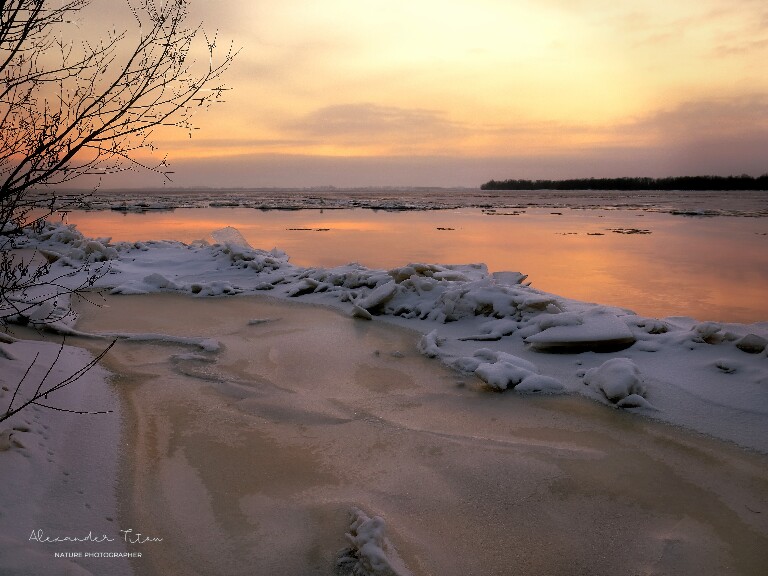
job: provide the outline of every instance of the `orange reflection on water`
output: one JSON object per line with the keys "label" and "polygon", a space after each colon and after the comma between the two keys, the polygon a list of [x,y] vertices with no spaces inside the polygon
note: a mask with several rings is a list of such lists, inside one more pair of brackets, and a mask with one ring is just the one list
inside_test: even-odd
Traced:
{"label": "orange reflection on water", "polygon": [[[245,208],[206,208],[140,214],[109,212],[73,212],[68,217],[88,236],[110,236],[115,240],[173,239],[188,242],[207,237],[211,231],[230,225],[238,229],[254,247],[269,249],[277,247],[287,252],[296,265],[330,267],[356,261],[372,268],[389,268],[415,262],[458,264],[484,262],[491,271],[514,270],[527,274],[535,287],[570,298],[625,307],[650,316],[690,315],[699,319],[748,322],[768,320],[768,235],[768,220],[756,218],[691,218],[630,210],[560,210],[561,216],[542,209],[530,209],[517,215],[488,215],[477,209],[442,211],[391,212],[356,209],[338,210],[263,211]],[[648,229],[651,234],[620,234],[610,229]]]}

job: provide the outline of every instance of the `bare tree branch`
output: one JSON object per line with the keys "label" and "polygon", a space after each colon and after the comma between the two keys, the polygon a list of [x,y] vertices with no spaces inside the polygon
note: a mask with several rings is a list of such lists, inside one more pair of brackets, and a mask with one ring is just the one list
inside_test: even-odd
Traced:
{"label": "bare tree branch", "polygon": [[100,360],[104,357],[115,344],[118,340],[115,339],[98,355],[89,361],[87,364],[76,371],[56,384],[42,390],[42,384],[50,373],[56,363],[59,359],[64,346],[63,340],[59,352],[33,396],[27,399],[14,409],[13,405],[25,380],[34,366],[37,362],[39,357],[39,351],[35,356],[32,362],[27,368],[25,373],[17,385],[12,398],[5,413],[0,415],[0,423],[32,404],[38,405],[42,407],[69,412],[74,412],[80,414],[102,414],[112,412],[110,411],[102,411],[94,412],[69,410],[57,408],[38,402],[43,398],[78,380],[85,374],[96,366]]}
{"label": "bare tree branch", "polygon": [[[86,175],[105,175],[131,170],[151,171],[167,179],[171,173],[165,158],[157,162],[146,159],[156,150],[151,138],[156,128],[170,127],[192,132],[194,112],[221,101],[227,87],[220,80],[237,53],[232,47],[219,51],[217,34],[206,35],[201,26],[188,24],[188,0],[124,0],[134,19],[132,30],[107,30],[99,39],[66,40],[83,36],[78,29],[71,33],[90,0],[0,0],[0,331],[12,323],[44,326],[67,317],[71,296],[83,297],[108,270],[107,266],[90,267],[87,261],[67,272],[40,259],[37,254],[24,256],[17,249],[17,238],[28,228],[42,229],[45,220],[59,210],[81,206],[82,198],[61,196],[56,187]],[[25,372],[1,421],[31,404],[68,411],[38,402],[43,397],[78,379],[82,371],[46,390],[44,383],[61,355],[62,348],[30,399],[14,408],[18,393],[38,357]],[[111,345],[88,366],[94,366]],[[196,63],[196,53],[205,59]]]}
{"label": "bare tree branch", "polygon": [[[0,227],[9,221],[8,206],[13,214],[25,207],[23,193],[31,188],[61,184],[87,174],[106,174],[135,169],[152,170],[167,176],[167,164],[163,161],[154,166],[136,158],[137,153],[155,150],[148,137],[156,126],[171,126],[191,131],[194,109],[221,101],[226,87],[219,81],[236,54],[231,46],[218,58],[217,35],[207,36],[199,26],[187,26],[188,0],[171,0],[160,5],[151,0],[129,5],[138,25],[139,34],[132,49],[124,53],[129,31],[111,32],[97,42],[66,43],[56,34],[73,13],[81,11],[87,4],[87,0],[71,0],[58,8],[49,6],[51,0],[3,0],[0,22],[0,197],[6,210],[0,212]],[[204,45],[207,63],[196,64],[191,54],[198,38]],[[55,51],[57,60],[53,64],[52,55]]]}

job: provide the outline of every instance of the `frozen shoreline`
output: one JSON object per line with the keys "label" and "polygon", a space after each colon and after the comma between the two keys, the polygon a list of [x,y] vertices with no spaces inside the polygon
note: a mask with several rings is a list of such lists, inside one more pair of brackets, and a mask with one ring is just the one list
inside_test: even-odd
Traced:
{"label": "frozen shoreline", "polygon": [[[473,373],[497,390],[515,389],[529,393],[580,393],[610,406],[621,407],[768,453],[768,322],[747,325],[697,321],[689,318],[656,319],[639,316],[628,310],[573,301],[525,286],[525,276],[515,272],[488,273],[482,264],[456,265],[413,264],[389,270],[371,270],[355,263],[330,269],[294,267],[283,252],[254,249],[231,227],[213,234],[219,243],[142,242],[128,243],[84,238],[73,225],[48,225],[40,234],[29,234],[25,247],[41,249],[54,262],[52,273],[75,270],[85,262],[105,272],[95,284],[117,295],[172,291],[203,296],[229,296],[267,292],[272,296],[333,306],[357,317],[383,319],[425,333],[421,346],[426,354],[467,373]],[[628,359],[614,376],[625,384],[609,389],[596,370],[613,357]],[[65,332],[72,329],[60,322],[58,328]]]}

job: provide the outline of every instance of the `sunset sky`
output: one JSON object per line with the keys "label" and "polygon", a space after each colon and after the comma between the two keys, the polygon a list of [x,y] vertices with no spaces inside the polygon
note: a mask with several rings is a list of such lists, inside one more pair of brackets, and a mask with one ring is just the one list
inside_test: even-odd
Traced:
{"label": "sunset sky", "polygon": [[[230,38],[241,50],[225,79],[231,88],[226,102],[197,117],[194,136],[168,130],[154,139],[173,163],[175,185],[245,186],[382,185],[476,186],[492,178],[541,178],[740,173],[768,173],[768,4],[763,0],[446,0],[281,0],[192,0],[192,21],[203,21],[207,30],[219,29],[220,45]],[[95,0],[96,21],[115,19],[111,1]],[[153,183],[142,174],[110,182],[114,185]]]}

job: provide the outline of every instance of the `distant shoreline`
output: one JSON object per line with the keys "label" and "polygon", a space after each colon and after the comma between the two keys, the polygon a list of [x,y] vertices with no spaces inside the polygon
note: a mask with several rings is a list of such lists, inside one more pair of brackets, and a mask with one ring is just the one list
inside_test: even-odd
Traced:
{"label": "distant shoreline", "polygon": [[527,180],[523,179],[491,180],[481,185],[481,190],[627,190],[631,191],[646,190],[661,190],[672,191],[676,190],[695,191],[742,191],[746,190],[763,191],[768,190],[768,173],[757,177],[745,175],[737,176],[689,176],[658,178],[642,177],[600,178],[565,179],[561,180]]}

